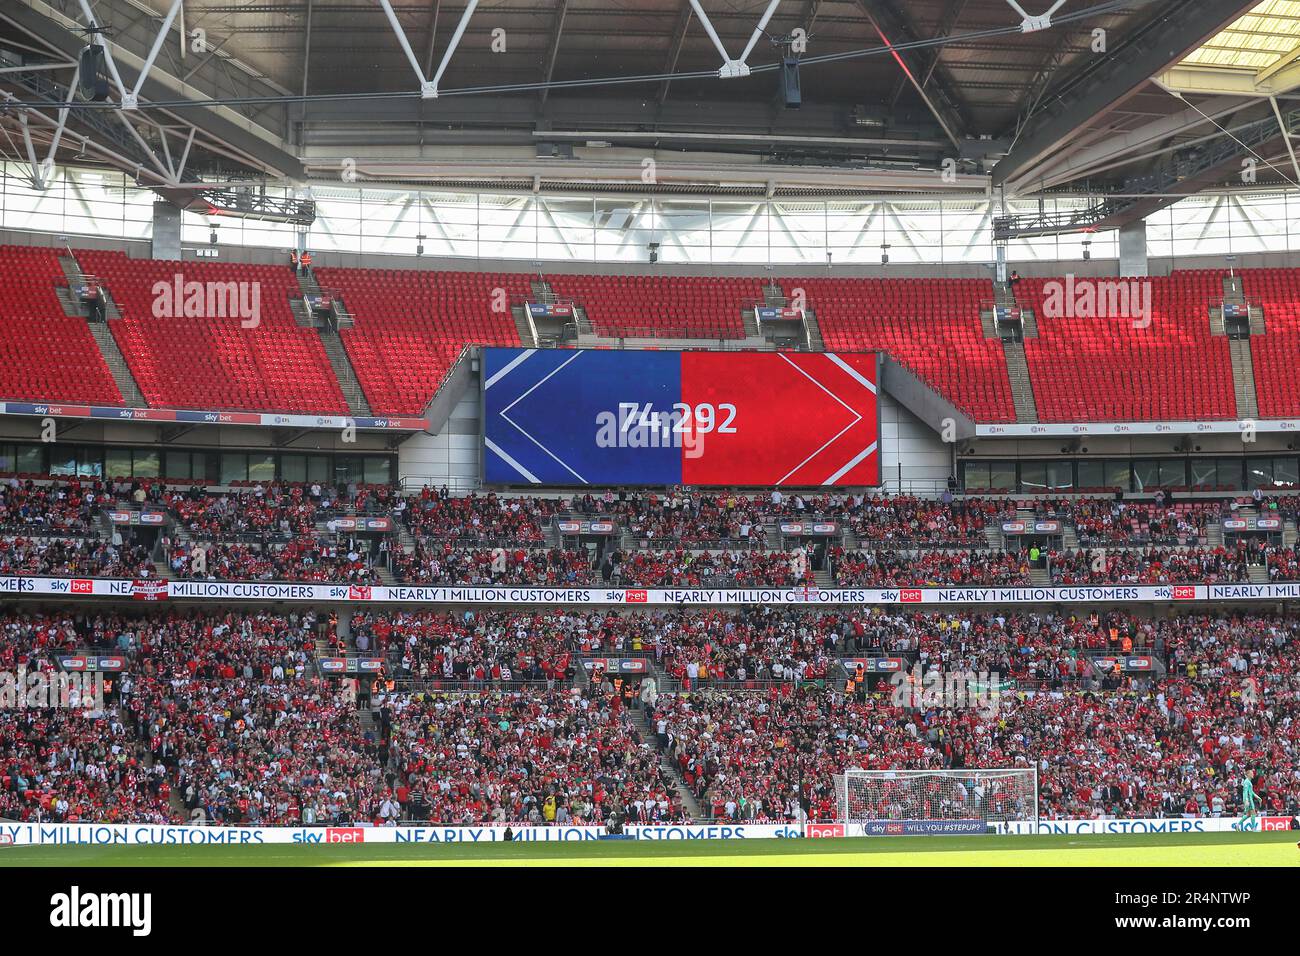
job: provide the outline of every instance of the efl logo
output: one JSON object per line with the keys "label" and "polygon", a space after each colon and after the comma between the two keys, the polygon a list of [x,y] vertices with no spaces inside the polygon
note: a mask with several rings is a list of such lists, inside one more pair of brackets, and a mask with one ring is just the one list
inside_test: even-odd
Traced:
{"label": "efl logo", "polygon": [[824,838],[841,837],[845,836],[845,828],[843,823],[825,824],[808,823],[806,827],[806,835],[810,838]]}
{"label": "efl logo", "polygon": [[326,828],[325,843],[358,843],[365,842],[364,835],[364,828]]}
{"label": "efl logo", "polygon": [[629,603],[648,603],[648,590],[640,589],[642,590],[630,590],[626,591],[625,601]]}
{"label": "efl logo", "polygon": [[1184,585],[1182,586],[1176,586],[1172,588],[1172,598],[1175,600],[1184,600],[1195,599],[1196,593],[1195,585]]}
{"label": "efl logo", "polygon": [[372,599],[372,588],[369,586],[359,586],[353,585],[349,587],[349,600],[367,601]]}
{"label": "efl logo", "polygon": [[9,833],[0,833],[0,846],[10,846],[15,844],[15,839],[13,835]]}
{"label": "efl logo", "polygon": [[70,588],[71,593],[89,594],[93,593],[93,581],[88,579],[75,579],[71,581]]}
{"label": "efl logo", "polygon": [[922,591],[919,589],[903,589],[900,593],[900,601],[904,603],[918,603],[922,602]]}

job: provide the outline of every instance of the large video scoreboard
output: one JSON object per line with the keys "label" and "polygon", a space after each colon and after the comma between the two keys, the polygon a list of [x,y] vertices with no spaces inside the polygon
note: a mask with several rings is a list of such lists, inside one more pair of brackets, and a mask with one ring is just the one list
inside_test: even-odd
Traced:
{"label": "large video scoreboard", "polygon": [[492,484],[605,485],[873,486],[880,484],[877,353],[822,353],[589,350],[484,349],[482,365],[485,481]]}

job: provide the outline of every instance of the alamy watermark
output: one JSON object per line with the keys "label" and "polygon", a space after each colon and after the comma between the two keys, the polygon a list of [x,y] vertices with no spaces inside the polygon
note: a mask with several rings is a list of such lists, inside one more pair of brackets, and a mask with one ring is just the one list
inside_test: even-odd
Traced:
{"label": "alamy watermark", "polygon": [[710,433],[736,434],[737,407],[731,403],[689,405],[685,403],[675,403],[671,411],[656,411],[651,403],[619,403],[618,411],[600,411],[595,418],[597,446],[603,448],[682,448],[686,458],[696,459],[703,455],[705,436]]}
{"label": "alamy watermark", "polygon": [[105,704],[105,679],[103,673],[34,670],[21,667],[14,671],[0,671],[0,710],[65,710],[89,713],[103,712]]}
{"label": "alamy watermark", "polygon": [[918,660],[909,672],[898,671],[891,675],[891,704],[896,707],[910,709],[977,710],[982,717],[987,719],[997,715],[1002,684],[999,672],[964,670],[943,671],[935,669],[924,672]]}
{"label": "alamy watermark", "polygon": [[151,310],[154,318],[238,318],[242,328],[256,328],[260,325],[261,311],[261,283],[256,281],[187,281],[180,271],[173,275],[171,282],[160,280],[154,284],[151,290],[153,297]]}
{"label": "alamy watermark", "polygon": [[1067,274],[1064,282],[1052,280],[1043,284],[1043,314],[1049,318],[1111,319],[1128,321],[1137,329],[1149,328],[1152,320],[1152,284],[1147,278],[1111,279],[1077,278],[1072,274]]}

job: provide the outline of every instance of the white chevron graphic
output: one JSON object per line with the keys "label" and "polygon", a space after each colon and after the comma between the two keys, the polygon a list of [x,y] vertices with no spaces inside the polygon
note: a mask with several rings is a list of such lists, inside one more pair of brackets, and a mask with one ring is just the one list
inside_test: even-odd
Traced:
{"label": "white chevron graphic", "polygon": [[[589,483],[581,475],[507,415],[517,405],[548,380],[584,354],[582,350],[576,350],[574,354],[537,382],[497,414],[583,484]],[[504,367],[490,378],[485,388],[498,382],[536,351],[529,350]],[[489,447],[510,465],[534,483],[541,483],[513,459],[503,453],[497,446],[489,444]]]}
{"label": "white chevron graphic", "polygon": [[[821,382],[808,373],[783,353],[778,353],[780,357],[853,415],[855,419],[847,425],[775,483],[781,485],[863,419],[861,415]],[[859,453],[822,484],[832,484],[873,452],[878,445],[874,441],[871,446]],[[849,366],[837,356],[829,353],[821,353],[830,361],[847,372],[856,380],[875,394],[876,390],[871,383]]]}

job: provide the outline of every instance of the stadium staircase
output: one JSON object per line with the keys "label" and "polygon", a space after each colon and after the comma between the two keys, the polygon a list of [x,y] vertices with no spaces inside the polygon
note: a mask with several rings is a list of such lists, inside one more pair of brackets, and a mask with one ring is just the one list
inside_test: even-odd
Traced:
{"label": "stadium staircase", "polygon": [[[1250,335],[1245,337],[1229,336],[1228,341],[1237,414],[1238,419],[1258,419],[1259,412],[1252,347],[1252,336],[1263,333],[1263,314],[1260,307],[1246,303],[1242,276],[1224,276],[1222,280],[1223,286],[1223,304],[1246,305],[1248,310]],[[1222,306],[1210,306],[1211,336],[1227,336]]]}
{"label": "stadium staircase", "polygon": [[[372,411],[338,331],[324,327],[312,316],[305,302],[295,298],[291,303],[297,324],[315,328],[352,416],[357,417],[371,417]],[[297,279],[304,296],[319,296],[323,290],[312,274],[299,272]],[[350,328],[353,323],[351,315],[342,307],[341,299],[336,299],[339,329]],[[306,313],[306,325],[302,320],[302,313]]]}
{"label": "stadium staircase", "polygon": [[[1021,308],[1022,337],[1001,337],[1017,423],[1038,423],[1040,419],[1023,343],[1025,337],[1037,337],[1037,327],[1031,309]],[[1004,282],[994,282],[995,307],[1016,308],[1018,304],[1010,286]],[[987,336],[991,328],[994,337],[998,336],[992,314],[986,316],[985,310],[981,310],[981,322]]]}
{"label": "stadium staircase", "polygon": [[88,317],[88,307],[83,304],[72,290],[84,284],[84,274],[74,256],[62,254],[58,258],[59,264],[68,282],[68,287],[56,286],[56,292],[66,315],[86,318],[88,327],[97,344],[107,367],[122,396],[124,406],[141,408],[148,406],[107,323],[121,318],[121,313],[108,288],[101,285],[106,322],[90,321]]}
{"label": "stadium staircase", "polygon": [[522,304],[512,304],[511,309],[512,316],[522,346],[526,348],[538,347],[540,343],[531,322],[526,305]]}
{"label": "stadium staircase", "polygon": [[1003,344],[1010,386],[1018,423],[1039,423],[1038,412],[1023,345],[1021,342],[1004,339]]}
{"label": "stadium staircase", "polygon": [[694,821],[704,821],[706,817],[697,799],[687,786],[678,769],[666,753],[659,747],[656,731],[647,708],[643,706],[633,712],[636,714],[635,727],[643,742],[659,753],[662,767],[668,780],[672,783],[686,813]]}

